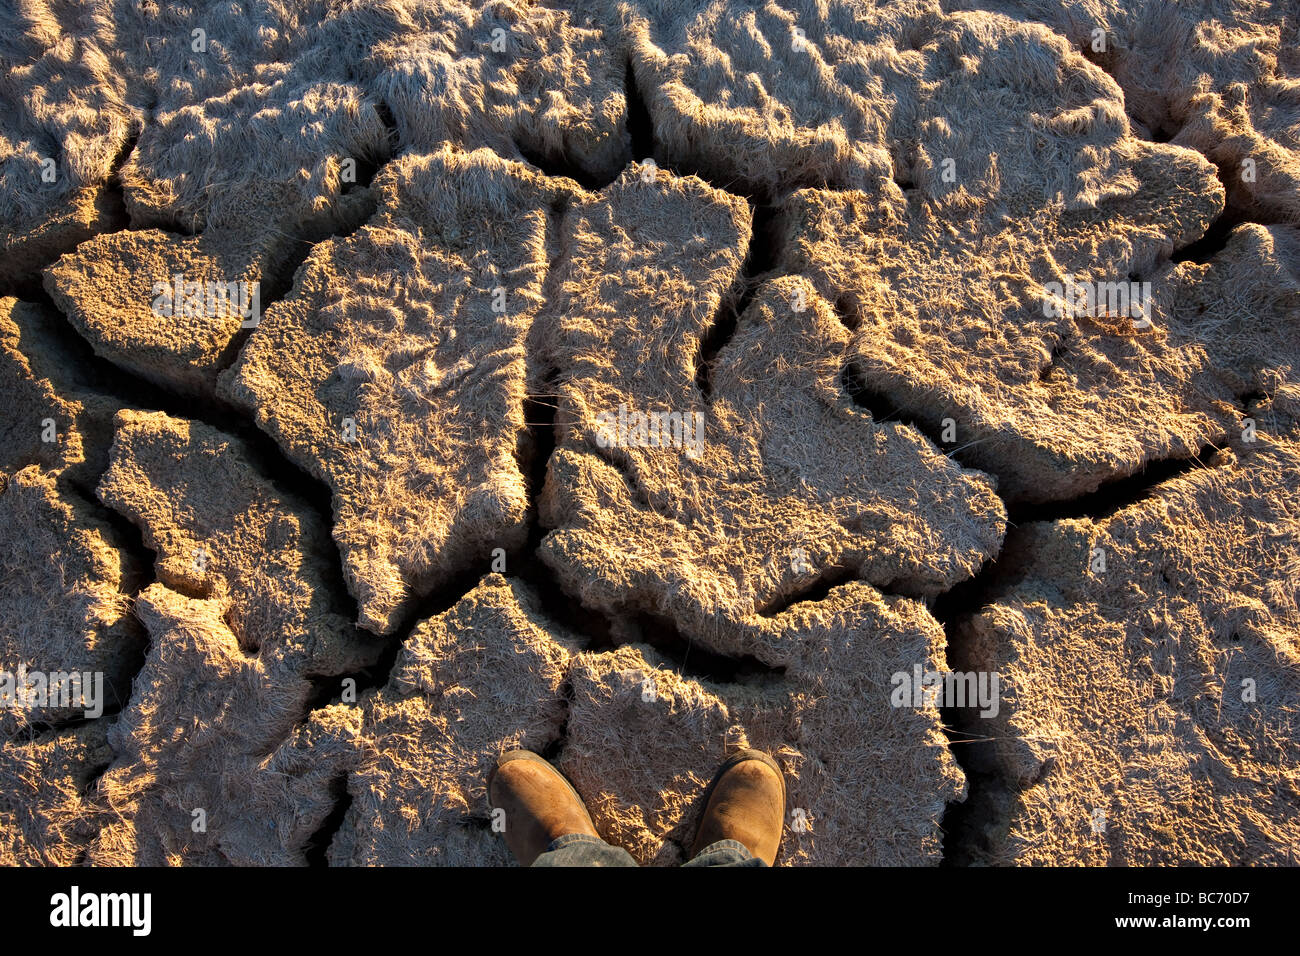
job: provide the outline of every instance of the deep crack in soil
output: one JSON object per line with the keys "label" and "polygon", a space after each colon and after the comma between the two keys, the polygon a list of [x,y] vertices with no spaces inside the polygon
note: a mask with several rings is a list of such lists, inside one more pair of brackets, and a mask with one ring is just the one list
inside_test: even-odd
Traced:
{"label": "deep crack in soil", "polygon": [[335,804],[320,826],[306,842],[304,855],[309,867],[325,867],[329,865],[328,852],[338,831],[341,829],[353,799],[347,788],[347,773],[336,775],[330,782],[330,794],[334,797]]}
{"label": "deep crack in soil", "polygon": [[1216,174],[1225,191],[1225,205],[1223,211],[1210,222],[1202,236],[1188,244],[1174,250],[1169,261],[1175,264],[1188,261],[1202,265],[1207,264],[1226,247],[1232,231],[1242,224],[1251,223],[1267,226],[1287,222],[1286,217],[1279,214],[1262,214],[1240,202],[1242,170],[1239,165],[1216,164]]}
{"label": "deep crack in soil", "polygon": [[695,364],[695,383],[706,400],[712,395],[712,373],[719,354],[735,334],[739,320],[749,306],[763,281],[771,276],[780,260],[779,235],[777,228],[779,203],[771,199],[750,200],[751,214],[751,237],[741,266],[729,289],[722,297],[714,318],[701,338]]}
{"label": "deep crack in soil", "polygon": [[1054,521],[1077,518],[1103,520],[1126,508],[1145,500],[1155,494],[1163,483],[1196,470],[1215,466],[1215,457],[1225,444],[1206,443],[1196,454],[1186,457],[1165,458],[1150,462],[1140,471],[1128,476],[1107,481],[1094,491],[1075,498],[1042,504],[1013,506],[1009,508],[1008,524],[1015,526],[1037,521]]}

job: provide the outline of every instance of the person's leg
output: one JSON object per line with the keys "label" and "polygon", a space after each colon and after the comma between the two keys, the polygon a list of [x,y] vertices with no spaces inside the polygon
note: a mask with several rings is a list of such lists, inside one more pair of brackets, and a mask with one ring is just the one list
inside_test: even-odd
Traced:
{"label": "person's leg", "polygon": [[745,845],[736,840],[724,839],[707,846],[694,855],[683,867],[719,867],[723,866],[746,867],[768,867],[768,863],[752,855]]}
{"label": "person's leg", "polygon": [[783,773],[773,759],[759,751],[745,750],[736,754],[721,767],[707,791],[705,809],[688,866],[771,866],[775,861],[782,835],[785,809],[785,789]]}
{"label": "person's leg", "polygon": [[489,801],[494,810],[503,812],[506,842],[520,863],[525,866],[636,866],[634,860],[624,849],[609,846],[600,839],[580,797],[560,772],[540,756],[527,751],[513,751],[500,757],[488,783]]}
{"label": "person's leg", "polygon": [[531,865],[535,867],[560,867],[579,866],[602,867],[637,867],[633,857],[623,848],[610,845],[599,838],[580,833],[574,833],[559,837],[550,843]]}

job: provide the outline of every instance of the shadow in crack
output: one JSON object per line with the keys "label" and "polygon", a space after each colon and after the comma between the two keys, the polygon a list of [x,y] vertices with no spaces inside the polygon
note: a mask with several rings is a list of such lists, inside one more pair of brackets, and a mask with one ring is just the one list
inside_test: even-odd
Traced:
{"label": "shadow in crack", "polygon": [[1152,497],[1168,481],[1197,470],[1216,467],[1216,454],[1222,449],[1214,444],[1206,444],[1195,454],[1187,457],[1161,459],[1150,463],[1140,472],[1105,482],[1093,492],[1070,499],[1035,505],[1014,505],[1009,508],[1008,525],[1019,526],[1032,522],[1085,518],[1096,520],[1103,520],[1126,508]]}
{"label": "shadow in crack", "polygon": [[768,199],[751,200],[751,237],[741,266],[729,289],[722,297],[712,322],[701,337],[695,363],[695,382],[701,394],[707,399],[712,395],[712,372],[718,356],[734,335],[740,318],[749,306],[762,282],[776,271],[780,261],[781,233],[778,224],[778,204]]}
{"label": "shadow in crack", "polygon": [[330,794],[335,799],[335,805],[319,827],[308,840],[304,849],[304,856],[309,867],[325,867],[329,865],[328,852],[335,836],[341,828],[352,802],[352,797],[347,788],[347,774],[340,774],[331,780],[329,788]]}

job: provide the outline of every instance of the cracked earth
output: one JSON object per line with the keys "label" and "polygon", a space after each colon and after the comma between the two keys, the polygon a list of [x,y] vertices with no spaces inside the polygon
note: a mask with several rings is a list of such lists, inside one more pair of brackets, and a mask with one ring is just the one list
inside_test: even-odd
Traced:
{"label": "cracked earth", "polygon": [[[0,671],[102,673],[101,715],[56,699],[0,708],[0,865],[494,865],[512,862],[486,800],[485,775],[501,751],[525,746],[555,761],[583,796],[600,832],[645,864],[683,863],[712,771],[737,746],[772,752],[789,778],[782,865],[1297,864],[1300,844],[1300,20],[1293,6],[1261,0],[902,0],[556,0],[16,1],[0,10]],[[919,671],[998,675],[996,711],[946,698],[898,705],[896,675]],[[157,305],[188,282],[257,289],[256,313]],[[1144,291],[1143,314],[1061,308],[1063,289],[1121,284]],[[617,422],[660,411],[678,416],[673,440],[618,440]]]}

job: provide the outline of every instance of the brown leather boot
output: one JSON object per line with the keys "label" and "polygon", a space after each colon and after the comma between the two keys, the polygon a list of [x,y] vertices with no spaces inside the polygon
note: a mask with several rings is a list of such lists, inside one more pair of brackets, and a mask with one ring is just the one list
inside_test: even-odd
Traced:
{"label": "brown leather boot", "polygon": [[505,835],[507,844],[522,866],[530,866],[552,841],[560,836],[575,833],[599,836],[580,797],[561,773],[542,757],[529,751],[515,750],[500,756],[488,782],[489,803],[494,809],[504,809]]}
{"label": "brown leather boot", "polygon": [[785,787],[783,774],[778,764],[767,754],[753,750],[741,750],[723,764],[706,792],[706,806],[691,853],[692,858],[708,846],[720,840],[731,839],[742,843],[754,856],[773,866],[781,842],[785,809]]}

